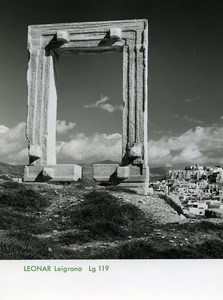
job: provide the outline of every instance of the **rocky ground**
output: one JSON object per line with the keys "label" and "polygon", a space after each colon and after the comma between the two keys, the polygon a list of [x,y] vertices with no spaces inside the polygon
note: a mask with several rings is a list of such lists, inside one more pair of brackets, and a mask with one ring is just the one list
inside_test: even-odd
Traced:
{"label": "rocky ground", "polygon": [[[5,183],[0,185],[0,255],[2,259],[51,258],[61,259],[66,258],[72,259],[135,258],[223,258],[223,221],[219,219],[187,218],[178,212],[163,198],[158,195],[141,196],[128,191],[96,186],[94,182],[88,181],[69,185],[51,184],[44,183],[38,184],[25,184]],[[27,200],[22,202],[22,198]],[[27,203],[20,206],[23,202]]]}

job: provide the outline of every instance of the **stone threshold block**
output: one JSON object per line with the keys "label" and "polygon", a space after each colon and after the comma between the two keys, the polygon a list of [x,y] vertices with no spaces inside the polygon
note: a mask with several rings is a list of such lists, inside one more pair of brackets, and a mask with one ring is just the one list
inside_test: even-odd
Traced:
{"label": "stone threshold block", "polygon": [[95,181],[100,182],[109,182],[113,184],[116,184],[122,182],[148,182],[149,173],[149,169],[148,166],[141,165],[139,166],[134,166],[130,165],[126,166],[120,166],[117,164],[93,164],[93,177]]}
{"label": "stone threshold block", "polygon": [[36,166],[35,165],[25,166],[23,182],[32,182],[37,181],[41,182],[54,181],[77,181],[82,178],[82,167],[78,165],[72,164],[60,164],[56,165]]}
{"label": "stone threshold block", "polygon": [[117,164],[93,164],[93,177],[95,181],[100,182],[108,182],[110,181],[112,176],[115,176],[117,169],[119,165]]}
{"label": "stone threshold block", "polygon": [[148,184],[149,186],[148,179],[149,170],[148,166],[142,166],[144,165],[136,166],[129,165],[127,166],[120,166],[117,164],[93,164],[93,179],[99,183],[104,183],[118,186],[128,188],[135,191],[139,194],[146,195],[149,193]]}

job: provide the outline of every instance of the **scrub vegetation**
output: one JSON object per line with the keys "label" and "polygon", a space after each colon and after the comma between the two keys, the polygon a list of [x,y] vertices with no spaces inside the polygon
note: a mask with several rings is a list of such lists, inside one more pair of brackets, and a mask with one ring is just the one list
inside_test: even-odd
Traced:
{"label": "scrub vegetation", "polygon": [[118,190],[117,188],[97,187],[89,181],[84,183],[66,184],[24,184],[2,181],[0,185],[0,259],[149,259],[163,258],[167,259],[180,258],[223,258],[223,225],[222,220],[202,219],[187,219],[182,222],[179,216],[181,211],[168,200],[158,196],[142,196],[136,195],[126,190]]}

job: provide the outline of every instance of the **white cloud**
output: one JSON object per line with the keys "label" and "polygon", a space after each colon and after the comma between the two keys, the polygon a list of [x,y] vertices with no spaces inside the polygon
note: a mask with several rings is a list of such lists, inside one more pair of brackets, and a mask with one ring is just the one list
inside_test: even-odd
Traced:
{"label": "white cloud", "polygon": [[9,130],[9,128],[3,125],[0,125],[0,134],[3,134],[8,132]]}
{"label": "white cloud", "polygon": [[97,109],[97,107],[110,113],[114,112],[116,110],[122,110],[122,106],[120,105],[115,105],[115,106],[109,103],[105,103],[110,100],[110,98],[106,96],[104,97],[101,96],[101,99],[97,101],[96,102],[96,103],[84,105],[84,108],[91,108],[96,107]]}
{"label": "white cloud", "polygon": [[73,129],[76,125],[76,123],[72,122],[66,123],[66,121],[64,120],[57,120],[57,125],[56,129],[58,134],[66,134],[69,130]]}
{"label": "white cloud", "polygon": [[[176,137],[171,137],[165,136],[158,140],[150,140],[148,144],[149,154],[149,162],[153,165],[164,165],[169,166],[179,164],[196,163],[207,164],[205,163],[223,164],[223,158],[222,154],[223,144],[223,128],[219,127],[199,127],[201,126],[191,129]],[[78,134],[68,142],[58,142],[57,151],[59,160],[67,159],[74,160],[76,163],[81,162],[90,162],[101,161],[106,159],[110,159],[116,161],[120,160],[121,154],[121,135],[117,133],[112,135],[102,134],[95,134],[91,136],[87,136],[83,134]]]}
{"label": "white cloud", "polygon": [[[108,159],[116,161],[120,161],[121,157],[121,136],[119,133],[109,134],[99,134],[95,134],[87,137],[85,134],[76,134],[69,142],[59,141],[57,143],[57,157],[62,160],[68,160],[69,163],[76,162],[91,162],[100,161]],[[0,161],[12,164],[27,164],[28,158],[27,141],[25,135],[25,122],[17,124],[14,128],[9,128],[3,125],[0,125]],[[59,124],[63,130],[59,130],[61,134],[71,129],[76,125],[62,121]]]}
{"label": "white cloud", "polygon": [[223,120],[223,116],[220,116],[220,119]]}
{"label": "white cloud", "polygon": [[99,134],[97,133],[88,137],[84,134],[77,134],[71,141],[67,142],[57,142],[57,157],[62,160],[66,159],[70,159],[76,162],[76,163],[81,162],[91,162],[102,161],[108,159],[115,161],[120,161],[121,157],[121,136],[119,133],[109,134],[111,135],[103,134]]}
{"label": "white cloud", "polygon": [[158,140],[150,140],[148,144],[149,154],[149,161],[153,164],[161,165],[172,164],[201,163],[205,164],[208,163],[219,164],[223,164],[223,157],[222,153],[223,145],[223,127],[196,127],[194,130],[190,129],[181,135],[176,137],[169,137],[165,136]]}
{"label": "white cloud", "polygon": [[[212,126],[208,127],[203,127],[199,126],[194,129],[191,129],[178,136],[173,137],[165,136],[157,140],[150,140],[148,145],[149,165],[171,165],[196,163],[205,164],[218,164],[223,165],[223,127]],[[96,134],[89,136],[82,134],[77,134],[68,142],[58,140],[57,147],[57,156],[60,162],[67,160],[68,163],[91,162],[102,161],[108,159],[115,161],[119,161],[121,157],[121,136],[119,133],[109,134]],[[28,160],[27,149],[27,142],[25,136],[25,122],[17,124],[13,129],[0,124],[0,161],[15,164],[26,164]]]}
{"label": "white cloud", "polygon": [[22,164],[27,163],[27,142],[25,136],[25,122],[20,122],[22,123],[18,123],[15,127],[11,128],[9,128],[3,125],[0,125],[0,161],[6,162],[12,164]]}

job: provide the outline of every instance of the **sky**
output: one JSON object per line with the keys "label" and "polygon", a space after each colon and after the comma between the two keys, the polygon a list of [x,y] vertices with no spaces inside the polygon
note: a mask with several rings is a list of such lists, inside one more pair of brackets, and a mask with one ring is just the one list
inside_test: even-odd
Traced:
{"label": "sky", "polygon": [[[135,19],[147,18],[149,22],[149,97],[148,146],[149,165],[153,167],[160,166],[179,167],[187,164],[198,163],[206,165],[223,165],[223,103],[222,99],[223,89],[223,20],[222,16],[223,2],[214,0],[140,0],[136,1],[84,0],[40,0],[36,1],[32,0],[8,1],[2,0],[0,7],[0,32],[1,36],[0,59],[0,161],[15,164],[26,164],[28,160],[25,136],[25,125],[27,109],[27,89],[26,76],[28,60],[28,53],[26,49],[27,37],[27,26],[33,24]],[[121,154],[122,114],[122,53],[112,53],[100,55],[78,55],[60,57],[59,66],[57,132],[57,158],[59,163],[69,163],[92,162],[108,159],[119,161]]]}

